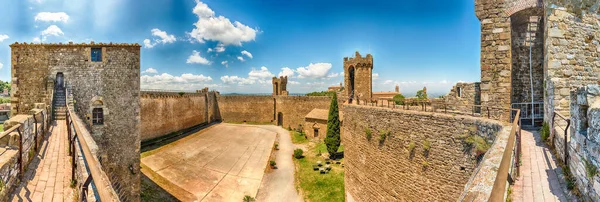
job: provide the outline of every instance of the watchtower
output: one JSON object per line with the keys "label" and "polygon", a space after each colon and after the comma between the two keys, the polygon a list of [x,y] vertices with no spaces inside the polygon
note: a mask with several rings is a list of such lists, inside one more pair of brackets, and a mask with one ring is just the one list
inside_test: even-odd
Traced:
{"label": "watchtower", "polygon": [[273,87],[273,91],[272,95],[274,96],[281,95],[288,95],[288,91],[286,90],[287,82],[287,76],[280,76],[280,78],[274,77],[272,79]]}
{"label": "watchtower", "polygon": [[367,100],[371,100],[372,96],[372,80],[373,58],[371,54],[367,54],[366,57],[362,57],[358,51],[357,51],[354,58],[345,57],[343,62],[344,66],[344,81],[345,87],[344,94],[350,103],[355,99]]}

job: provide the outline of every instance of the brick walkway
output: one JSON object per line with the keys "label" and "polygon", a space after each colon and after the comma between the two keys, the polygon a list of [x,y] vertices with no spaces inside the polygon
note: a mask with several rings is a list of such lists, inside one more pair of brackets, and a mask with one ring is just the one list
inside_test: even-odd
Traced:
{"label": "brick walkway", "polygon": [[562,173],[562,169],[556,165],[557,160],[546,145],[542,141],[540,137],[539,132],[522,130],[522,158],[521,175],[514,184],[513,190],[513,201],[543,201],[547,202],[552,201],[572,201],[567,195],[567,190],[564,180],[561,180]]}
{"label": "brick walkway", "polygon": [[53,123],[50,130],[52,134],[43,142],[39,152],[34,158],[28,167],[23,180],[10,197],[10,201],[33,201],[37,202],[66,201],[73,201],[72,195],[73,191],[70,187],[71,175],[70,161],[68,157],[68,142],[66,124],[65,120],[58,120]]}

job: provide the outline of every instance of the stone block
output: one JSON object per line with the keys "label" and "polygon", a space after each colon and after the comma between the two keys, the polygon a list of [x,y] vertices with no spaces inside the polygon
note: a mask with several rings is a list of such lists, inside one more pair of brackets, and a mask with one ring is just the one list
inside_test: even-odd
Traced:
{"label": "stone block", "polygon": [[501,33],[505,30],[502,28],[494,28],[492,31],[492,33]]}
{"label": "stone block", "polygon": [[570,92],[569,93],[569,88],[562,88],[559,90],[559,94],[562,96],[569,96]]}
{"label": "stone block", "polygon": [[510,47],[506,45],[501,45],[503,46],[498,46],[498,51],[505,51],[510,50]]}
{"label": "stone block", "polygon": [[548,34],[550,37],[559,38],[564,38],[564,32],[558,28],[551,28],[550,30],[549,28]]}

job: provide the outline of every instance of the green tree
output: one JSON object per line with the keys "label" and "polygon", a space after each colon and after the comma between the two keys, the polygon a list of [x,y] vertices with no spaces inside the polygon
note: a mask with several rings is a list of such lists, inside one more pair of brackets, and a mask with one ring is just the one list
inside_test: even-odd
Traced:
{"label": "green tree", "polygon": [[11,86],[9,82],[6,82],[0,81],[0,92],[3,92],[5,88],[9,89],[10,92],[10,86]]}
{"label": "green tree", "polygon": [[417,91],[416,96],[418,99],[419,100],[426,100],[428,97],[426,92],[422,90],[418,90],[420,91]]}
{"label": "green tree", "polygon": [[332,96],[336,94],[336,92],[332,91],[320,91],[322,92],[314,91],[316,92],[307,93],[306,96]]}
{"label": "green tree", "polygon": [[395,95],[393,98],[393,102],[394,101],[396,105],[404,105],[404,103],[405,97],[401,94],[397,94],[399,95]]}
{"label": "green tree", "polygon": [[339,147],[341,142],[340,137],[340,127],[339,112],[337,99],[337,95],[333,94],[332,100],[330,106],[327,124],[327,133],[324,141],[327,147],[327,150],[330,155],[330,158],[334,159]]}

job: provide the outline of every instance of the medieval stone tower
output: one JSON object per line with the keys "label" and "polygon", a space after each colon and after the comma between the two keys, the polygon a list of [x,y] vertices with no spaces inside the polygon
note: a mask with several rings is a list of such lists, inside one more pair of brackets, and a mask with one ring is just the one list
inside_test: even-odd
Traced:
{"label": "medieval stone tower", "polygon": [[288,95],[288,91],[286,90],[287,82],[287,76],[281,76],[280,78],[274,77],[272,79],[273,87],[273,91],[272,95],[274,96],[281,95]]}
{"label": "medieval stone tower", "polygon": [[372,96],[372,80],[373,58],[371,54],[367,54],[366,57],[362,57],[358,51],[357,51],[354,58],[344,57],[344,80],[345,88],[344,92],[345,98],[343,99],[347,99],[351,102],[356,99],[365,100],[371,100]]}

